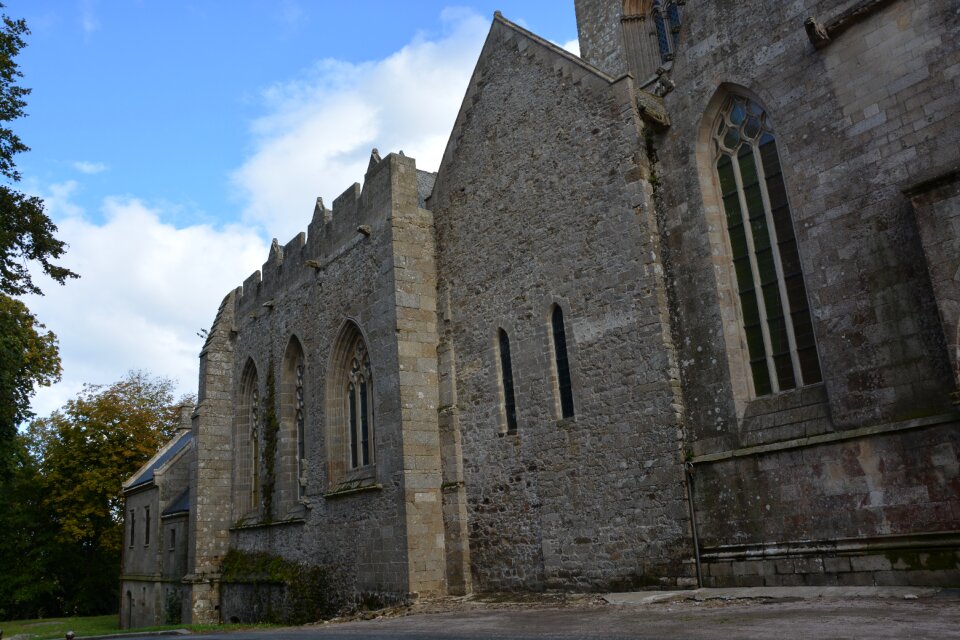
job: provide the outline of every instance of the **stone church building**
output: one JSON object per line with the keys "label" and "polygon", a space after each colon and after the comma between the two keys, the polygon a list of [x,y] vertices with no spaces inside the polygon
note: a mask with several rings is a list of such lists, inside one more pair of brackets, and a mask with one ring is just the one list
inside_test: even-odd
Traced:
{"label": "stone church building", "polygon": [[200,357],[199,400],[177,438],[127,484],[127,541],[121,590],[126,627],[161,622],[165,616],[200,623],[246,616],[220,571],[227,551],[260,552],[311,565],[336,567],[350,598],[392,598],[496,590],[625,590],[662,587],[782,585],[960,585],[960,53],[960,9],[954,0],[575,0],[582,60],[495,14],[438,171],[428,174],[402,153],[372,154],[366,174],[327,207],[319,199],[306,232],[273,247],[263,267],[223,299]]}

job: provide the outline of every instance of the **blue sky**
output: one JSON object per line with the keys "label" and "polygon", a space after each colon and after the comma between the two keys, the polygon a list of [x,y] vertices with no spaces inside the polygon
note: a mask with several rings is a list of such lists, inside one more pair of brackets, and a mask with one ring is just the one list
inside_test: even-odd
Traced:
{"label": "blue sky", "polygon": [[70,250],[64,262],[83,276],[65,287],[46,284],[46,297],[26,299],[32,310],[60,337],[64,381],[37,394],[33,409],[42,415],[59,406],[85,383],[109,383],[137,367],[177,379],[182,393],[195,391],[199,330],[209,325],[223,296],[263,263],[272,236],[284,242],[306,227],[317,195],[329,202],[363,174],[372,146],[386,152],[402,149],[424,169],[435,170],[494,11],[555,42],[575,50],[576,28],[572,0],[472,0],[454,4],[430,0],[347,2],[293,0],[7,0],[5,14],[26,19],[32,32],[19,58],[25,86],[32,88],[25,117],[12,125],[32,151],[18,157],[23,190],[43,197]]}

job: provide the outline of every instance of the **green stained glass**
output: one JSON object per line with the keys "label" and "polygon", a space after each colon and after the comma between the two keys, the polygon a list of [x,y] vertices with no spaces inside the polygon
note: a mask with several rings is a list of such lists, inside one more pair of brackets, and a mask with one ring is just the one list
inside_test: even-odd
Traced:
{"label": "green stained glass", "polygon": [[738,129],[731,128],[726,133],[723,139],[723,145],[730,150],[736,150],[740,142],[740,135]]}
{"label": "green stained glass", "polygon": [[741,289],[741,293],[740,297],[745,326],[760,325],[760,320],[759,309],[757,304],[755,292],[753,288]]}
{"label": "green stained glass", "polygon": [[750,363],[754,384],[754,390],[757,396],[769,395],[772,391],[768,367],[765,359],[758,361],[752,361]]}
{"label": "green stained glass", "polygon": [[729,100],[724,116],[718,124],[714,141],[735,153],[736,164],[729,152],[719,151],[716,165],[726,219],[755,393],[762,395],[820,381],[822,377],[816,350],[813,326],[806,294],[795,232],[776,142],[762,107],[749,99],[737,97]]}

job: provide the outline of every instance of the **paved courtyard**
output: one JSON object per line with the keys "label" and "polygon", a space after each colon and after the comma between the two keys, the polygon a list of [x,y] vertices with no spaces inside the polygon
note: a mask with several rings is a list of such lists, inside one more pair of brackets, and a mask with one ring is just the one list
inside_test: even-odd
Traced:
{"label": "paved courtyard", "polygon": [[[795,638],[865,639],[937,639],[960,638],[960,590],[898,594],[854,596],[857,592],[839,592],[821,597],[781,590],[776,598],[758,597],[727,599],[675,600],[643,603],[610,604],[595,597],[557,603],[473,602],[468,605],[420,609],[411,615],[398,614],[371,619],[258,632],[230,633],[229,640],[302,640],[338,638],[360,640],[395,638],[416,638],[427,640],[585,638],[789,640]],[[191,636],[196,640],[224,640],[224,635]],[[611,599],[622,602],[631,598]]]}

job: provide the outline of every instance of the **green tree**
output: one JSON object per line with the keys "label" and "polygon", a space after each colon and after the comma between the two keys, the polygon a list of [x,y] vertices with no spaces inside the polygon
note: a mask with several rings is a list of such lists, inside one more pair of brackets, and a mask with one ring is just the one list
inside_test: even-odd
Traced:
{"label": "green tree", "polygon": [[[33,281],[26,265],[33,260],[41,265],[44,273],[62,285],[67,278],[78,277],[73,272],[52,262],[65,252],[65,244],[53,236],[57,229],[45,213],[42,199],[18,193],[11,185],[21,178],[14,161],[14,155],[30,150],[8,126],[0,124],[0,173],[9,183],[0,186],[0,292],[9,295],[22,295],[26,293],[42,293]],[[15,59],[25,44],[24,36],[30,33],[24,20],[14,20],[3,14],[0,32],[0,123],[7,123],[25,115],[26,97],[32,91],[17,84],[22,75]]]}
{"label": "green tree", "polygon": [[[11,441],[16,433],[16,426],[30,418],[29,401],[35,385],[48,385],[60,379],[61,370],[56,338],[52,332],[43,332],[44,326],[38,322],[23,303],[15,299],[0,295],[0,369],[0,443]],[[9,465],[16,462],[11,456],[3,456],[0,461],[4,465],[0,472],[0,478],[6,477],[10,471]]]}
{"label": "green tree", "polygon": [[[179,422],[179,403],[174,403],[172,381],[135,371],[110,386],[86,385],[81,392],[49,417],[33,420],[24,435],[30,460],[18,467],[13,484],[29,479],[38,494],[24,514],[8,507],[9,515],[22,521],[44,523],[51,535],[41,541],[45,544],[33,566],[39,584],[36,605],[49,607],[51,591],[56,594],[57,611],[44,610],[46,614],[96,614],[115,610],[123,527],[121,485],[155,453],[175,431]],[[29,547],[11,550],[14,556],[0,557],[4,574],[17,564],[18,553],[26,553]],[[8,524],[0,520],[0,531]]]}
{"label": "green tree", "polygon": [[[0,475],[11,462],[5,452],[19,423],[30,416],[29,403],[36,385],[49,384],[59,379],[59,359],[56,340],[52,333],[38,334],[37,329],[42,327],[24,305],[11,297],[27,294],[43,294],[28,270],[31,264],[39,264],[44,274],[60,285],[77,274],[53,262],[65,252],[66,245],[54,235],[57,228],[45,213],[42,199],[19,192],[13,187],[20,179],[13,156],[29,149],[7,124],[25,115],[26,97],[31,91],[17,84],[22,75],[15,59],[25,44],[24,37],[30,33],[24,20],[14,20],[3,14],[0,30],[0,329],[12,339],[4,341],[0,367],[0,458]],[[13,352],[18,347],[24,350],[20,353]]]}

